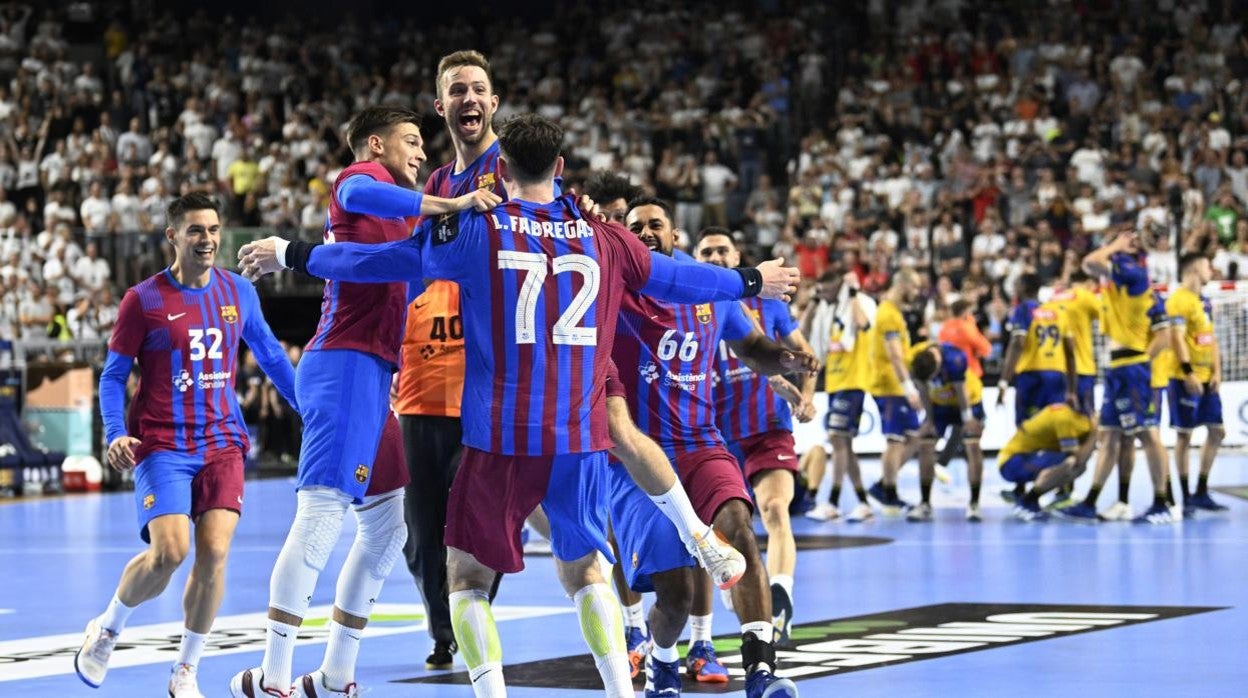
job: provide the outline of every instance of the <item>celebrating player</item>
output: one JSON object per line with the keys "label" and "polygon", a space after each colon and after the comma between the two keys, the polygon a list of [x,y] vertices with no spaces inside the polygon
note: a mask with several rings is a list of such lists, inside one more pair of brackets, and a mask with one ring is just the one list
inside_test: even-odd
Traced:
{"label": "celebrating player", "polygon": [[[196,670],[224,592],[225,563],[243,502],[243,462],[250,443],[234,391],[239,340],[244,340],[286,401],[295,406],[294,369],[266,323],[254,287],[235,273],[214,269],[221,228],[217,203],[202,194],[187,194],[168,205],[166,238],[175,252],[171,267],[131,288],[122,299],[99,389],[110,465],[117,469],[135,468],[135,496],[141,537],[150,547],[129,561],[106,612],[88,623],[85,640],[75,657],[75,669],[84,682],[97,689],[105,678],[111,653],[134,607],[159,595],[189,552],[191,523],[195,524],[195,558],[184,596],[185,628],[168,689],[174,698],[203,698],[197,686]],[[126,383],[135,360],[140,368],[141,381],[127,420],[125,414]]]}
{"label": "celebrating player", "polygon": [[977,523],[983,521],[978,504],[983,470],[983,455],[980,442],[985,414],[982,405],[982,382],[979,376],[968,370],[968,357],[962,350],[951,344],[943,343],[920,345],[911,363],[913,378],[926,387],[925,393],[930,407],[920,431],[919,457],[921,470],[922,501],[930,506],[932,472],[923,473],[935,467],[935,441],[949,433],[961,433],[964,442],[970,492],[970,498],[966,513],[966,520]]}

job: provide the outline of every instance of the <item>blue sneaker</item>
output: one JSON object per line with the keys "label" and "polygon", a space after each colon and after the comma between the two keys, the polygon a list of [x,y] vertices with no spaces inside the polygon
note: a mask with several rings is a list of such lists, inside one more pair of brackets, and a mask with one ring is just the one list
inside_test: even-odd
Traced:
{"label": "blue sneaker", "polygon": [[630,626],[625,628],[626,644],[630,665],[630,675],[633,679],[638,676],[645,661],[652,647],[652,640],[649,634],[643,634],[639,627]]}
{"label": "blue sneaker", "polygon": [[1185,502],[1185,506],[1190,506],[1197,510],[1209,512],[1223,512],[1228,511],[1228,507],[1220,504],[1213,500],[1208,493],[1194,494]]}
{"label": "blue sneaker", "polygon": [[883,486],[882,481],[876,481],[867,491],[868,495],[882,505],[887,503]]}
{"label": "blue sneaker", "polygon": [[1080,503],[1056,510],[1052,512],[1061,518],[1076,522],[1094,524],[1100,521],[1095,507],[1084,502]]}
{"label": "blue sneaker", "polygon": [[1050,514],[1043,510],[1038,503],[1032,502],[1026,499],[1020,499],[1015,504],[1012,510],[1012,516],[1017,520],[1030,523],[1033,522],[1042,522],[1048,520]]}
{"label": "blue sneaker", "polygon": [[727,683],[729,679],[728,671],[718,658],[711,642],[703,640],[691,644],[686,656],[686,671],[690,677],[701,683]]}
{"label": "blue sneaker", "polygon": [[795,684],[789,679],[776,676],[766,669],[758,669],[749,675],[746,680],[746,698],[798,698],[798,692]]}
{"label": "blue sneaker", "polygon": [[790,504],[789,509],[790,516],[795,517],[802,516],[816,507],[816,498],[808,490],[801,488],[794,496]]}
{"label": "blue sneaker", "polygon": [[1132,523],[1139,524],[1165,524],[1174,523],[1175,519],[1169,507],[1164,504],[1154,504],[1142,514],[1134,519]]}
{"label": "blue sneaker", "polygon": [[776,646],[791,647],[790,634],[790,625],[793,613],[792,601],[787,592],[779,584],[772,584],[770,588],[771,592],[774,635],[773,641]]}
{"label": "blue sneaker", "polygon": [[1007,504],[1016,504],[1019,499],[1014,489],[1002,489],[999,493],[1000,498]]}
{"label": "blue sneaker", "polygon": [[646,673],[646,681],[644,691],[645,698],[657,698],[681,696],[680,661],[670,662],[663,662],[655,660],[653,656],[648,656],[645,663]]}

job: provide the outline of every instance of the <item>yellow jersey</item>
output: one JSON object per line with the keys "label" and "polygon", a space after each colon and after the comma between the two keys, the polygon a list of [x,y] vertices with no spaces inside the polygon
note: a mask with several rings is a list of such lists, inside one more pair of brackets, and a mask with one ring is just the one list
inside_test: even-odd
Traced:
{"label": "yellow jersey", "polygon": [[1076,373],[1081,376],[1095,376],[1097,372],[1094,354],[1092,324],[1094,320],[1100,321],[1101,302],[1095,293],[1083,287],[1075,287],[1055,294],[1050,302],[1058,305],[1065,312],[1069,325],[1070,335],[1074,341],[1075,353]]}
{"label": "yellow jersey", "polygon": [[884,300],[879,303],[873,328],[871,332],[872,337],[874,369],[872,373],[874,377],[869,393],[877,397],[902,397],[905,393],[889,359],[886,342],[895,339],[900,340],[903,362],[908,357],[911,345],[907,326],[900,310],[896,304],[889,300]]}
{"label": "yellow jersey", "polygon": [[[1181,328],[1190,359],[1194,377],[1203,384],[1211,379],[1214,369],[1214,351],[1216,338],[1209,310],[1201,296],[1180,285],[1168,298],[1165,305],[1166,313],[1174,324]],[[1178,362],[1174,359],[1169,376],[1180,380],[1184,377]]]}
{"label": "yellow jersey", "polygon": [[1078,442],[1091,432],[1092,426],[1090,419],[1065,404],[1054,404],[1048,406],[1025,421],[998,454],[998,463],[1004,463],[1014,455],[1047,451],[1073,451],[1077,448]]}
{"label": "yellow jersey", "polygon": [[934,346],[939,349],[941,357],[940,367],[935,375],[929,381],[930,399],[933,406],[952,407],[959,407],[959,395],[958,384],[963,384],[967,394],[967,406],[969,407],[982,402],[982,378],[968,369],[968,357],[962,349],[951,343],[943,342],[935,345],[931,342],[920,342],[912,347],[907,357],[907,363],[911,363],[918,354]]}
{"label": "yellow jersey", "polygon": [[1070,326],[1066,314],[1058,303],[1039,304],[1031,299],[1019,304],[1013,311],[1010,323],[1012,335],[1024,335],[1023,345],[1015,369],[1016,373],[1043,371],[1066,372],[1066,357],[1063,345],[1065,338],[1070,336]]}
{"label": "yellow jersey", "polygon": [[[829,339],[829,350],[825,363],[825,391],[830,395],[836,392],[851,390],[868,390],[874,378],[873,345],[874,327],[857,331],[852,345],[847,351],[842,343],[845,333],[845,329],[839,321],[833,324]],[[869,319],[874,309],[874,302],[868,300],[865,311]]]}
{"label": "yellow jersey", "polygon": [[[1130,255],[1119,252],[1110,259],[1110,274],[1102,284],[1102,331],[1109,339],[1110,359],[1110,368],[1143,363],[1149,360],[1147,353],[1152,322],[1150,311],[1155,303],[1154,295],[1151,291],[1146,270]],[[1116,350],[1121,351],[1126,350],[1124,355],[1114,356]]]}

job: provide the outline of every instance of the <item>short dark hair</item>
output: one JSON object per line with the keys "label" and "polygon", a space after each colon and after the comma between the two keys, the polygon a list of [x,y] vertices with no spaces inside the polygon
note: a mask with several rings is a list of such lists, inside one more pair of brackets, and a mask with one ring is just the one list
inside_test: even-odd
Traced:
{"label": "short dark hair", "polygon": [[918,353],[913,360],[911,366],[911,372],[914,379],[920,381],[928,381],[935,375],[938,369],[937,360],[935,354],[930,349]]}
{"label": "short dark hair", "polygon": [[1092,277],[1082,270],[1082,268],[1075,268],[1070,275],[1070,283],[1082,283],[1092,281]]}
{"label": "short dark hair", "polygon": [[675,223],[672,206],[665,200],[657,197],[647,196],[640,196],[629,201],[627,207],[630,212],[634,209],[643,206],[656,206],[662,209],[669,222]]}
{"label": "short dark hair", "polygon": [[410,123],[415,125],[419,128],[421,124],[421,117],[417,112],[401,107],[368,107],[353,116],[347,128],[347,139],[349,148],[357,155],[363,150],[368,138],[373,135],[385,135],[395,126],[402,123]]}
{"label": "short dark hair", "polygon": [[551,119],[535,114],[520,114],[509,119],[501,125],[498,134],[500,154],[506,158],[507,164],[516,180],[522,183],[538,182],[551,173],[560,153],[564,137],[564,130]]}
{"label": "short dark hair", "polygon": [[201,192],[192,192],[175,199],[168,205],[166,212],[166,219],[169,226],[176,229],[180,227],[187,213],[202,210],[212,210],[220,216],[220,207],[216,200],[208,195]]}
{"label": "short dark hair", "polygon": [[635,186],[625,177],[609,172],[602,171],[591,174],[584,184],[584,193],[599,204],[605,204],[620,199],[627,202],[640,195],[640,188]]}
{"label": "short dark hair", "polygon": [[735,244],[735,239],[731,231],[726,228],[719,226],[708,226],[700,231],[697,238],[699,242],[708,237],[718,235],[726,237]]}
{"label": "short dark hair", "polygon": [[1190,266],[1198,262],[1203,259],[1209,259],[1205,254],[1198,252],[1189,252],[1182,255],[1179,262],[1179,266],[1180,274],[1186,273]]}
{"label": "short dark hair", "polygon": [[1039,293],[1042,283],[1039,275],[1034,273],[1026,273],[1021,276],[1019,280],[1021,285],[1021,295],[1026,298],[1035,298]]}
{"label": "short dark hair", "polygon": [[971,306],[970,301],[960,298],[952,303],[950,307],[950,312],[953,317],[958,317],[965,313]]}

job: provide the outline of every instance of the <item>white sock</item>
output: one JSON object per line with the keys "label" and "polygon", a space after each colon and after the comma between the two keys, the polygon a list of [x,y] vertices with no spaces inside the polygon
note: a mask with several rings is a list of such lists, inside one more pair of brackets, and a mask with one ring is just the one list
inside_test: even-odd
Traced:
{"label": "white sock", "polygon": [[583,635],[595,659],[596,666],[603,681],[607,696],[633,696],[630,665],[624,640],[623,623],[618,599],[606,583],[597,583],[585,586],[573,595],[573,600],[579,619]]}
{"label": "white sock", "polygon": [[187,665],[193,667],[197,667],[201,659],[206,642],[207,634],[194,633],[188,629],[185,629],[180,643],[178,663]]}
{"label": "white sock", "polygon": [[771,584],[780,586],[785,592],[791,601],[793,598],[792,588],[793,590],[793,577],[790,575],[779,575],[771,575]]}
{"label": "white sock", "polygon": [[102,627],[118,634],[124,629],[128,619],[135,607],[129,607],[122,603],[119,598],[115,595],[104,612],[99,618],[99,622]]}
{"label": "white sock", "polygon": [[264,657],[261,666],[262,674],[262,682],[265,687],[287,691],[292,679],[291,674],[294,648],[299,626],[290,625],[269,619],[267,623],[266,645]]}
{"label": "white sock", "polygon": [[325,688],[341,691],[354,681],[354,675],[362,630],[350,628],[331,620],[327,648],[320,668],[324,675]]}
{"label": "white sock", "polygon": [[652,654],[656,661],[671,663],[679,660],[679,653],[675,644],[670,647],[661,647],[656,643],[653,648]]}
{"label": "white sock", "polygon": [[691,636],[690,640],[691,644],[700,641],[712,641],[712,633],[711,629],[712,625],[713,614],[708,614],[703,616],[691,615],[689,617],[691,629]]}
{"label": "white sock", "polygon": [[644,635],[647,629],[646,618],[644,608],[644,601],[640,601],[633,605],[623,606],[625,621],[625,626],[633,628],[640,628]]}
{"label": "white sock", "polygon": [[770,643],[773,641],[774,633],[774,625],[769,621],[756,621],[741,624],[741,634],[753,633],[760,641]]}
{"label": "white sock", "polygon": [[501,662],[487,662],[469,670],[475,698],[506,698],[506,689]]}
{"label": "white sock", "polygon": [[648,495],[665,516],[674,524],[681,539],[689,550],[693,548],[694,534],[705,535],[711,527],[706,523],[702,522],[693,508],[688,496],[681,483],[677,481],[667,492],[661,495]]}

